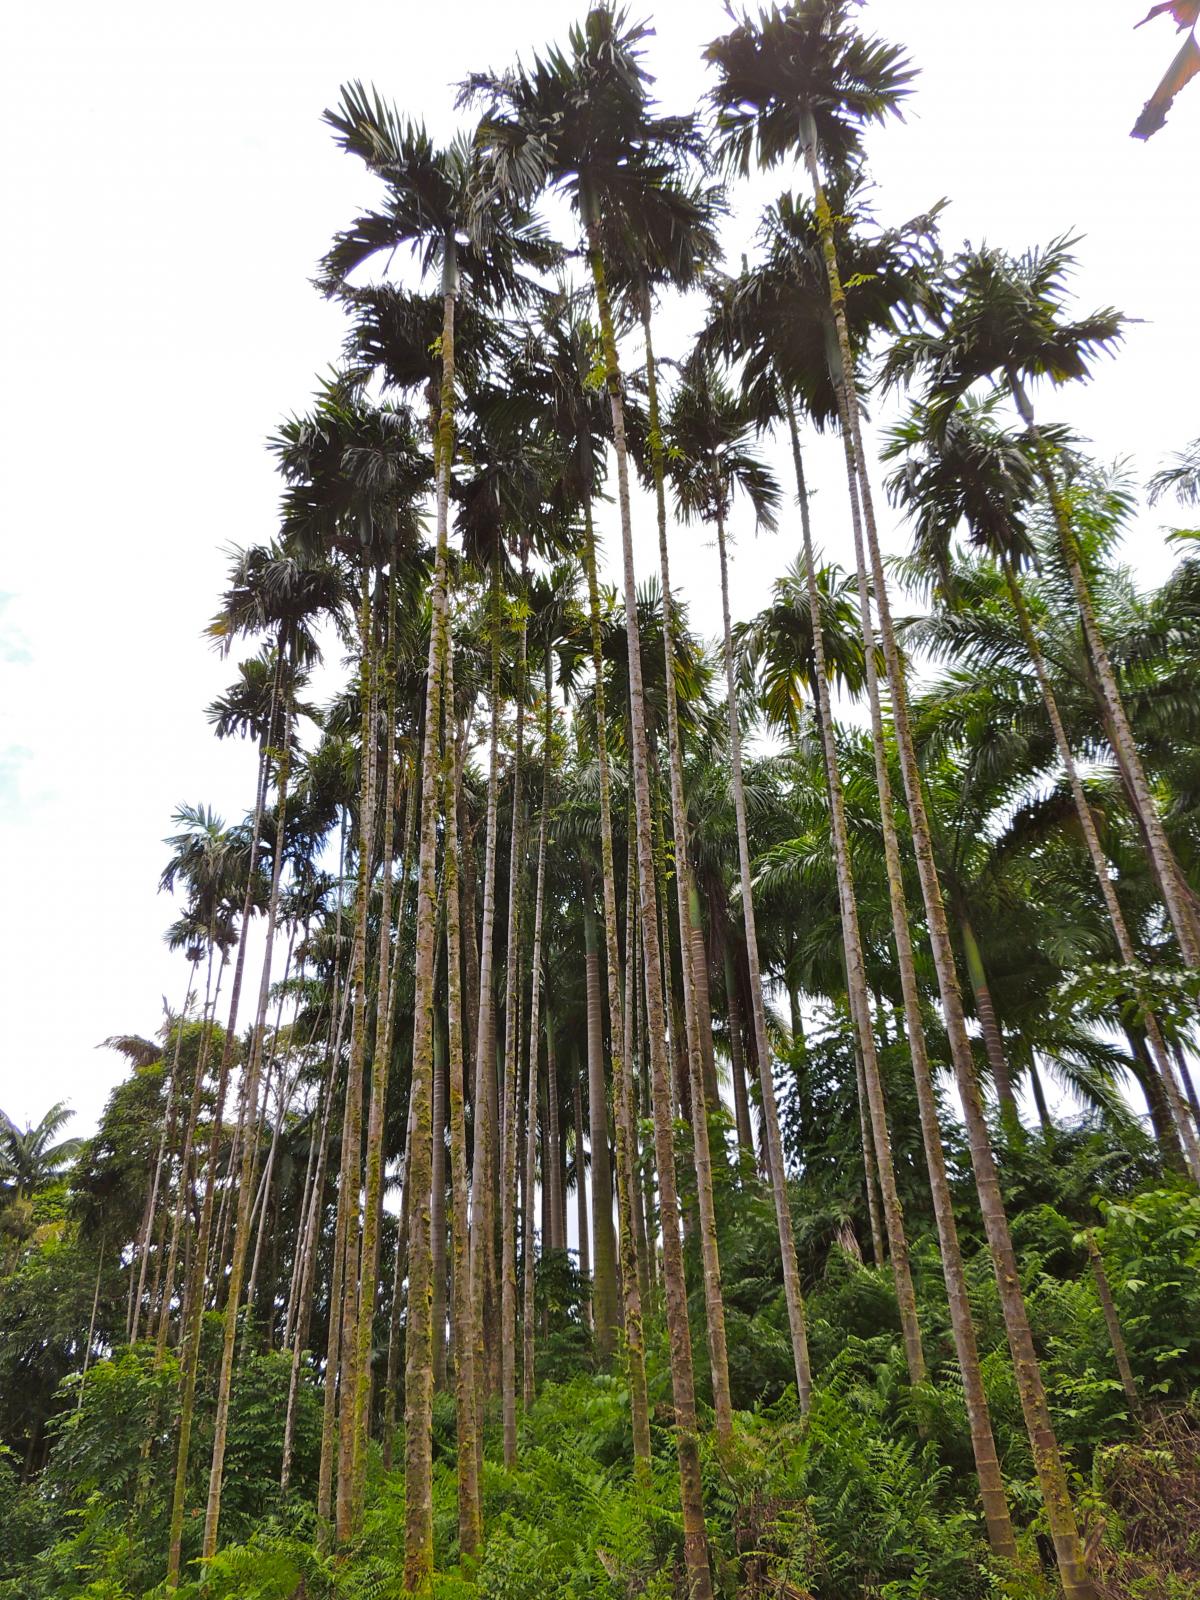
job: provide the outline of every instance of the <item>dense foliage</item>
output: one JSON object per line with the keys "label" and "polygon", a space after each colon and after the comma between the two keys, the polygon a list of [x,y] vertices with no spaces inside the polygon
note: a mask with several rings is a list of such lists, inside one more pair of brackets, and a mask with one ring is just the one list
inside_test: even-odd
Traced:
{"label": "dense foliage", "polygon": [[[916,74],[902,49],[865,33],[851,0],[802,0],[739,17],[708,49],[709,102],[677,116],[654,102],[643,26],[601,4],[556,47],[461,86],[475,123],[444,148],[371,89],[349,84],[324,120],[377,183],[378,202],[332,240],[318,283],[347,316],[341,364],[270,440],[284,485],[277,537],[234,555],[210,638],[250,652],[208,714],[218,737],[254,741],[258,784],[244,819],[180,806],[159,887],[174,896],[182,997],[155,1033],[105,1040],[128,1064],[92,1138],[64,1140],[64,1105],[24,1130],[0,1116],[0,1600],[349,1597],[719,1596],[1181,1600],[1200,1586],[1200,1120],[1191,1066],[1200,980],[1200,572],[1193,531],[1177,529],[1175,570],[1148,592],[1118,557],[1140,496],[1049,411],[1120,346],[1124,316],[1072,304],[1073,239],[1029,250],[947,245],[937,213],[885,227],[867,206],[864,131],[901,111]],[[737,529],[795,525],[797,555],[756,617],[731,616],[728,554]],[[787,166],[804,186],[771,205],[738,272],[722,264],[722,232],[750,171]],[[699,639],[670,568],[681,526],[697,525],[688,578],[720,587],[722,636]],[[810,430],[835,432],[846,456],[846,508],[809,504],[804,459]],[[1146,491],[1192,508],[1200,497],[1200,444],[1174,455]],[[688,295],[702,330],[691,349],[655,357],[658,306]],[[635,582],[634,475],[658,524],[658,579]],[[912,536],[908,555],[885,563],[876,519],[879,483]],[[598,515],[618,533],[613,590],[598,575]],[[352,675],[317,704],[324,658],[349,655]],[[860,413],[872,388],[896,411],[877,440]],[[777,438],[792,468],[786,492],[770,465]],[[846,570],[818,556],[840,534]]]}

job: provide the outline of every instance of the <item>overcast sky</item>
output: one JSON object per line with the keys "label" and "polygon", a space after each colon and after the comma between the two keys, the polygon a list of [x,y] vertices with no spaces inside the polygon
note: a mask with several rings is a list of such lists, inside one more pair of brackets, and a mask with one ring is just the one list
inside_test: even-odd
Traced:
{"label": "overcast sky", "polygon": [[[0,566],[0,985],[0,1106],[20,1122],[66,1097],[87,1132],[124,1065],[96,1043],[110,1033],[156,1029],[164,992],[177,1007],[185,971],[161,944],[173,907],[155,892],[172,808],[185,799],[239,816],[251,801],[252,760],[245,749],[212,741],[202,710],[232,674],[199,637],[224,579],[226,544],[267,540],[274,532],[278,488],[262,442],[282,415],[305,405],[315,375],[337,356],[341,319],[308,284],[326,241],[373,192],[357,164],[336,151],[319,117],[345,79],[364,77],[442,136],[454,127],[452,83],[564,32],[578,8],[560,3],[262,0],[187,7],[137,0],[6,6],[0,27],[2,392],[3,562]],[[944,235],[1022,247],[1070,227],[1084,234],[1078,290],[1086,303],[1115,303],[1142,320],[1093,386],[1044,401],[1045,413],[1071,421],[1105,456],[1130,455],[1140,477],[1198,430],[1194,398],[1200,351],[1195,285],[1200,88],[1183,96],[1164,131],[1144,146],[1127,132],[1176,46],[1166,22],[1131,31],[1143,7],[1120,0],[874,0],[866,24],[906,43],[923,73],[905,123],[871,139],[880,217],[896,221],[948,196]],[[698,48],[727,25],[720,0],[660,0],[652,59],[666,106],[697,106],[705,83]],[[733,570],[735,612],[749,614],[797,547],[796,529],[786,517],[778,535],[757,541],[743,528]],[[714,553],[693,534],[676,535],[676,569],[700,631],[719,627]],[[835,462],[829,448],[815,450],[818,536],[828,556],[850,559]],[[1140,524],[1126,551],[1148,582],[1165,570],[1161,534],[1154,516]],[[785,173],[744,197],[728,234],[734,258],[750,239],[757,204],[792,180]],[[659,345],[681,349],[695,315],[685,307],[665,316]],[[641,572],[657,565],[644,505],[636,528]]]}

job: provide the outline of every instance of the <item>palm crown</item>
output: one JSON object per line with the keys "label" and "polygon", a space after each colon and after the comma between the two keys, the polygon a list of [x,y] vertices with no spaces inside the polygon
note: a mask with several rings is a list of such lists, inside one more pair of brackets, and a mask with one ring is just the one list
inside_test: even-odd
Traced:
{"label": "palm crown", "polygon": [[746,174],[755,160],[764,167],[773,166],[816,144],[827,168],[836,171],[860,160],[864,127],[898,112],[916,74],[902,48],[857,32],[851,21],[856,0],[797,0],[792,4],[744,14],[730,33],[707,47],[706,59],[717,68],[719,80],[712,93],[723,154],[734,168]]}
{"label": "palm crown", "polygon": [[83,1140],[73,1138],[55,1143],[54,1138],[74,1114],[63,1102],[58,1102],[49,1109],[36,1124],[29,1124],[22,1130],[4,1113],[0,1111],[0,1184],[18,1198],[25,1199],[52,1180],[79,1153]]}

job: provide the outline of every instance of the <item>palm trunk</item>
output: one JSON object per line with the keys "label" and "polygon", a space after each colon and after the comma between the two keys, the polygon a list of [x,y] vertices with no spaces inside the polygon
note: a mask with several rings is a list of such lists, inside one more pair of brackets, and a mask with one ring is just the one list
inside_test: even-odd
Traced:
{"label": "palm trunk", "polygon": [[[623,1284],[634,1272],[637,1288],[637,1313],[640,1320],[649,1289],[646,1265],[646,1237],[636,1169],[637,1138],[634,1082],[636,998],[636,867],[634,859],[634,829],[629,827],[627,841],[625,921],[624,925],[626,953],[621,1008],[623,1024],[621,1057],[625,1072],[628,1096],[626,1126],[619,1129],[619,1191],[621,1195],[622,1263]],[[626,1320],[630,1312],[626,1305]]]}
{"label": "palm trunk", "polygon": [[195,970],[190,966],[183,1008],[178,1017],[173,1058],[167,1077],[167,1093],[162,1129],[147,1203],[146,1214],[135,1255],[140,1256],[137,1286],[128,1327],[128,1342],[136,1344],[144,1294],[150,1239],[158,1205],[158,1197],[165,1165],[170,1130],[174,1125],[180,1052],[185,1021],[192,1000]]}
{"label": "palm trunk", "polygon": [[[406,1243],[405,1203],[408,1191],[411,1119],[406,1126],[403,1161],[401,1213],[397,1224],[392,1270],[391,1300],[381,1436],[384,1469],[390,1471],[392,1466],[399,1380],[400,1326]],[[400,973],[404,965],[400,944],[405,924],[417,808],[416,785],[410,780],[406,780],[406,796],[405,837],[403,845],[396,930],[396,946],[391,965],[391,990],[388,1027],[389,1051],[394,1040],[398,1003]]]}
{"label": "palm trunk", "polygon": [[[543,776],[539,827],[533,939],[531,961],[531,996],[528,1050],[528,1081],[525,1165],[525,1221],[523,1243],[522,1352],[523,1408],[530,1410],[535,1396],[535,1263],[533,1212],[537,1173],[538,1105],[541,973],[546,857],[546,839],[550,792],[552,713],[552,654],[547,643],[544,667],[545,717],[543,735]],[[543,1192],[549,1178],[543,1169]],[[547,1239],[543,1230],[542,1249],[547,1249]]]}
{"label": "palm trunk", "polygon": [[[866,588],[862,549],[865,524],[886,669],[892,694],[896,735],[927,922],[987,1238],[992,1255],[1018,1389],[1066,1600],[1095,1600],[1096,1592],[1088,1571],[1038,1365],[971,1054],[953,954],[909,721],[906,680],[895,636],[863,452],[852,359],[845,314],[845,297],[837,264],[832,217],[820,178],[814,145],[807,144],[805,157],[814,191],[840,355],[839,410],[850,457],[849,489],[861,590]],[[866,636],[868,663],[872,663],[875,644],[870,628]]]}
{"label": "palm trunk", "polygon": [[447,1030],[440,1016],[435,1016],[434,1041],[433,1113],[432,1117],[433,1145],[431,1212],[432,1244],[432,1302],[433,1380],[435,1392],[445,1391],[447,1377],[447,1279],[446,1148],[448,1048]]}
{"label": "palm trunk", "polygon": [[957,916],[966,964],[987,1059],[996,1091],[1002,1123],[1010,1138],[1021,1138],[1021,1127],[1018,1108],[1003,1044],[1003,1040],[977,938],[965,907],[959,906]]}
{"label": "palm trunk", "polygon": [[666,1305],[680,1481],[685,1566],[691,1600],[710,1600],[713,1594],[703,1503],[687,1295],[679,1227],[679,1210],[673,1142],[672,1096],[667,1055],[660,942],[658,930],[645,707],[633,551],[628,459],[620,368],[599,235],[598,218],[588,221],[588,248],[597,301],[614,434],[622,544],[634,782],[638,846],[640,911],[644,946],[656,1148],[661,1202]]}
{"label": "palm trunk", "polygon": [[[282,652],[277,649],[275,675],[268,723],[262,735],[259,776],[237,953],[230,994],[229,1013],[218,1076],[207,1162],[206,1184],[184,1298],[181,1339],[181,1383],[175,1470],[170,1521],[166,1587],[169,1593],[179,1586],[188,1460],[193,1419],[208,1260],[211,1237],[222,1121],[236,1041],[236,1027],[244,969],[268,777],[269,755],[282,670]],[[169,1282],[163,1308],[169,1304],[170,1286]]]}
{"label": "palm trunk", "polygon": [[430,1203],[432,1179],[432,1034],[437,906],[436,866],[438,746],[448,645],[447,582],[449,487],[454,446],[454,344],[457,277],[453,240],[445,244],[441,395],[435,455],[437,510],[437,545],[431,597],[432,621],[425,703],[425,739],[422,753],[420,843],[413,1023],[412,1114],[409,1215],[409,1277],[405,1383],[405,1535],[404,1588],[417,1592],[429,1583],[433,1566],[432,1462],[432,1264]]}
{"label": "palm trunk", "polygon": [[335,1094],[342,1022],[340,1011],[335,1025],[333,1012],[338,1010],[336,1001],[331,1009],[329,1070],[324,1087],[324,1101],[314,1135],[316,1142],[315,1163],[303,1217],[303,1225],[298,1243],[295,1279],[295,1299],[285,1330],[284,1345],[292,1348],[280,1478],[280,1494],[286,1494],[290,1478],[301,1363],[308,1336],[321,1215],[323,1214],[330,1117]]}
{"label": "palm trunk", "polygon": [[718,508],[716,523],[721,580],[724,655],[730,746],[731,781],[738,838],[740,884],[749,973],[754,1032],[761,1079],[764,1129],[769,1155],[797,1391],[802,1412],[809,1411],[812,1382],[804,1305],[801,1291],[773,1080],[772,1061],[767,1033],[753,900],[752,875],[742,765],[741,741],[733,653],[724,511]]}
{"label": "palm trunk", "polygon": [[368,920],[372,875],[376,803],[376,715],[377,703],[376,640],[372,614],[371,572],[364,566],[360,628],[361,650],[360,694],[361,706],[361,789],[355,915],[356,925],[351,983],[352,1007],[338,1218],[342,1249],[342,1276],[340,1301],[331,1300],[331,1340],[333,1321],[340,1319],[338,1342],[337,1483],[334,1507],[336,1543],[345,1544],[353,1532],[354,1464],[357,1444],[356,1419],[358,1332],[362,1311],[360,1284],[362,1263],[363,1103],[366,1065]]}
{"label": "palm trunk", "polygon": [[[1004,571],[1008,591],[1035,671],[1060,758],[1070,786],[1075,809],[1123,964],[1138,968],[1143,964],[1131,937],[1060,712],[1047,666],[1020,583],[1009,562],[1004,562]],[[1200,1184],[1200,1146],[1197,1142],[1196,1127],[1181,1096],[1158,1021],[1152,1014],[1146,1015],[1145,1022],[1150,1050],[1194,1181]]]}
{"label": "palm trunk", "polygon": [[583,914],[585,938],[585,977],[587,1020],[587,1062],[592,1218],[593,1321],[598,1358],[603,1366],[610,1362],[616,1345],[617,1315],[616,1244],[613,1222],[612,1175],[609,1156],[607,1086],[604,1066],[600,958],[595,915],[592,903],[594,888],[591,872],[585,865]]}
{"label": "palm trunk", "polygon": [[753,1160],[755,1153],[751,1124],[740,1009],[732,948],[728,936],[723,936],[722,945],[731,1067],[738,1144],[743,1154]]}
{"label": "palm trunk", "polygon": [[883,1230],[878,1191],[878,1169],[868,1103],[868,1096],[861,1049],[856,1027],[852,1019],[851,1028],[854,1040],[858,1107],[865,1187],[869,1224],[871,1233],[873,1262],[876,1267],[882,1267],[886,1260]]}
{"label": "palm trunk", "polygon": [[[895,827],[884,832],[890,907],[922,1133],[956,1352],[962,1379],[973,1453],[990,1546],[999,1557],[1013,1558],[1016,1546],[990,1419],[949,1183],[918,988]],[[819,718],[831,807],[844,817],[829,689],[829,677],[817,589],[809,504],[794,412],[789,402],[788,415],[804,542],[807,596],[814,643]],[[882,1238],[875,1206],[873,1172],[866,1171],[876,1264],[882,1264]],[[891,820],[890,779],[884,768],[887,784],[880,803]],[[848,849],[844,858],[850,895],[853,891]],[[865,1098],[860,1076],[860,1113]],[[864,1152],[872,1145],[864,1130]]]}
{"label": "palm trunk", "polygon": [[87,1375],[90,1364],[94,1340],[102,1273],[105,1241],[102,1232],[97,1251],[97,1266],[94,1290],[91,1307],[75,1408],[77,1412],[82,1409]]}
{"label": "palm trunk", "polygon": [[284,700],[277,788],[276,829],[264,952],[255,1022],[244,1095],[245,1118],[242,1129],[242,1156],[231,1264],[224,1317],[222,1353],[218,1384],[207,1504],[202,1545],[202,1559],[209,1560],[216,1554],[239,1306],[250,1241],[250,1218],[259,1127],[258,1108],[258,1086],[264,1049],[274,937],[278,921],[282,869],[286,846],[286,827],[292,712],[292,692],[289,684]]}
{"label": "palm trunk", "polygon": [[1052,513],[1061,551],[1074,591],[1089,656],[1094,669],[1117,756],[1145,834],[1153,867],[1186,966],[1200,967],[1200,934],[1177,861],[1172,851],[1129,724],[1122,696],[1101,630],[1069,514],[1023,384],[1015,373],[1007,374],[1011,395],[1028,429]]}
{"label": "palm trunk", "polygon": [[1142,1415],[1142,1404],[1130,1363],[1126,1344],[1099,1247],[1096,1242],[1094,1230],[1089,1227],[1084,1235],[1089,1261],[1110,1340],[1120,1381],[1130,1408],[1131,1417],[1136,1420]]}
{"label": "palm trunk", "polygon": [[491,662],[489,754],[477,1020],[475,1029],[474,1140],[471,1185],[471,1291],[476,1334],[477,1436],[482,1439],[483,1404],[488,1372],[483,1333],[486,1292],[490,1278],[489,1265],[494,1254],[495,1214],[493,1204],[497,1126],[493,1112],[495,1105],[495,1028],[493,983],[496,862],[498,825],[498,750],[500,703],[500,570],[498,553],[492,571]]}
{"label": "palm trunk", "polygon": [[[584,1161],[584,1124],[582,1106],[582,1088],[581,1075],[577,1066],[573,1094],[578,1247],[578,1271],[585,1285],[590,1279],[589,1226],[587,1192]],[[584,1321],[589,1327],[593,1326],[590,1292],[585,1300],[583,1311]]]}
{"label": "palm trunk", "polygon": [[516,680],[517,709],[513,777],[507,934],[502,1137],[501,1226],[501,1384],[504,1462],[511,1467],[516,1461],[516,1224],[518,1173],[518,1135],[520,1114],[518,1033],[521,1005],[519,969],[525,843],[522,780],[527,624],[523,617],[520,623]]}
{"label": "palm trunk", "polygon": [[546,1145],[543,1152],[543,1184],[546,1188],[549,1200],[550,1248],[556,1251],[566,1250],[566,1238],[562,1164],[562,1133],[560,1123],[560,1102],[553,1039],[553,1021],[548,995],[547,997],[545,1024],[547,1066]]}
{"label": "palm trunk", "polygon": [[[278,1048],[287,983],[290,975],[297,929],[294,922],[290,929],[281,990],[276,1010],[267,1076],[269,1086],[273,1068],[279,1064],[279,1075],[276,1083],[277,1109],[260,1187],[260,1200],[256,1203],[258,1211],[254,1251],[246,1289],[246,1302],[248,1311],[254,1308],[264,1236],[267,1232],[268,1202],[283,1122],[296,1080],[289,1083],[278,1060]],[[269,1090],[264,1088],[263,1111],[265,1117],[269,1103]]]}
{"label": "palm trunk", "polygon": [[[634,1217],[635,1208],[634,1153],[636,1135],[633,1112],[632,1068],[627,1043],[627,1018],[620,991],[620,961],[617,930],[616,882],[607,733],[607,718],[591,499],[585,501],[584,558],[588,592],[600,786],[601,856],[608,1008],[615,1108],[618,1218],[626,1352],[630,1390],[635,1473],[648,1474],[650,1458],[649,1410],[646,1382],[643,1320]],[[615,1260],[611,1223],[611,1181],[609,1177],[606,1246],[612,1250],[613,1297],[604,1306],[605,1317],[615,1319]],[[597,1116],[593,1109],[592,1126],[594,1217],[600,1215],[596,1170]],[[591,1080],[593,964],[589,953],[587,972],[589,1025],[589,1075]],[[585,898],[585,940],[591,925],[590,895]],[[602,1124],[605,1164],[607,1160],[607,1117]],[[599,1058],[598,1087],[603,1094],[603,1061]],[[597,1282],[601,1279],[597,1254]]]}
{"label": "palm trunk", "polygon": [[[381,790],[383,800],[382,887],[378,950],[375,1038],[366,1144],[366,1173],[353,1394],[349,1410],[352,1439],[351,1478],[343,1539],[359,1529],[363,1516],[372,1383],[371,1354],[379,1275],[379,1237],[384,1165],[384,1131],[391,1058],[390,962],[395,812],[395,663],[397,612],[396,553],[394,548],[389,571],[385,682],[386,729]],[[364,1007],[363,1026],[365,1031],[365,961],[362,998]],[[371,839],[374,834],[374,795],[371,808]]]}
{"label": "palm trunk", "polygon": [[676,1048],[685,1059],[691,1103],[707,1334],[717,1439],[724,1448],[732,1439],[732,1411],[724,1309],[714,1205],[708,1111],[719,1109],[707,982],[701,995],[697,970],[697,942],[703,971],[703,930],[698,918],[699,901],[692,880],[683,785],[683,763],[675,678],[674,636],[662,442],[649,294],[642,292],[641,311],[645,343],[649,430],[655,491],[662,595],[664,667],[668,731],[668,756],[677,913],[684,1012],[683,1039],[676,1039]]}
{"label": "palm trunk", "polygon": [[443,886],[446,907],[448,1060],[451,1190],[452,1317],[454,1329],[457,1438],[457,1469],[460,1549],[467,1557],[475,1554],[483,1537],[478,1465],[477,1413],[475,1304],[471,1287],[467,1152],[465,1120],[465,1081],[466,1059],[463,1040],[461,918],[459,888],[458,800],[461,787],[461,762],[458,744],[451,737],[454,702],[452,641],[446,641],[445,729],[443,775],[445,830]]}

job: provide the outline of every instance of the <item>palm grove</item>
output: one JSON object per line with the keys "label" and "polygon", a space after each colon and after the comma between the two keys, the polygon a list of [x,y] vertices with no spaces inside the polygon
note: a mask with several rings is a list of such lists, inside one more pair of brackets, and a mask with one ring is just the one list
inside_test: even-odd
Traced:
{"label": "palm grove", "polygon": [[[707,51],[709,101],[686,116],[659,107],[644,58],[649,28],[601,5],[557,45],[462,84],[463,134],[442,147],[371,88],[351,84],[324,117],[338,145],[375,177],[378,201],[331,242],[318,281],[347,318],[339,365],[269,442],[284,486],[276,539],[236,553],[210,634],[224,653],[249,652],[209,716],[217,736],[255,742],[258,785],[243,821],[181,806],[161,884],[176,894],[180,986],[156,1035],[109,1040],[131,1063],[93,1139],[55,1143],[67,1113],[4,1128],[0,1595],[488,1594],[1097,1595],[1195,1580],[1200,1457],[1188,1393],[1200,1380],[1200,1116],[1188,1058],[1197,997],[1197,563],[1188,546],[1163,586],[1144,594],[1115,555],[1137,495],[1055,417],[1056,401],[1120,346],[1123,315],[1074,306],[1070,237],[1020,252],[944,242],[937,213],[885,226],[865,199],[864,132],[900,113],[917,76],[903,49],[865,33],[849,0],[803,0],[739,18]],[[728,596],[732,521],[793,531],[796,556],[759,615],[735,621]],[[733,270],[718,241],[747,174],[778,171],[798,181],[761,215],[754,252]],[[722,635],[698,640],[670,565],[680,552],[722,596]],[[809,505],[804,456],[814,429],[841,444],[846,500]],[[681,292],[698,307],[695,345],[656,356],[656,310]],[[1197,503],[1197,447],[1169,459],[1150,497]],[[656,516],[657,578],[637,586],[634,554],[654,547],[632,506],[635,476]],[[309,698],[321,651],[349,657],[350,677],[326,706]],[[910,532],[909,554],[885,561],[878,528],[885,500]],[[599,580],[599,508],[618,533],[613,591]],[[875,449],[862,417],[874,391],[900,416]],[[1084,1113],[1055,1118],[1065,1086]]]}

